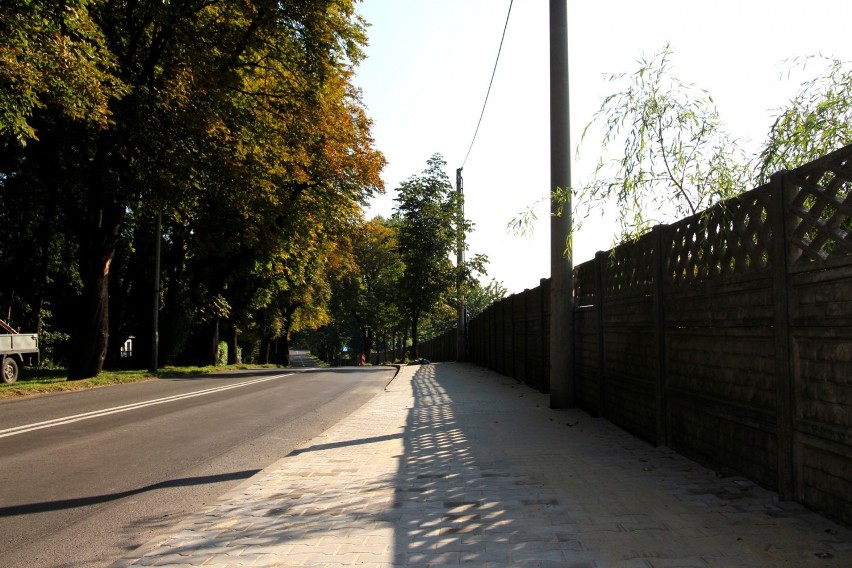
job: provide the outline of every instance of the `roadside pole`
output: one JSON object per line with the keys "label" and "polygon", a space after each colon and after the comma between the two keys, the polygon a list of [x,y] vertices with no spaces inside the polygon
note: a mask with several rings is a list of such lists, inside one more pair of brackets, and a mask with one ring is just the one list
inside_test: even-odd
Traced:
{"label": "roadside pole", "polygon": [[[550,82],[551,160],[551,282],[550,296],[551,306],[550,331],[550,392],[552,408],[568,408],[574,406],[573,339],[573,276],[571,234],[572,223],[571,198],[569,85],[568,62],[567,0],[550,0]],[[567,200],[559,199],[553,194],[562,190],[567,192]]]}
{"label": "roadside pole", "polygon": [[457,328],[456,361],[465,361],[467,358],[465,305],[464,290],[464,284],[462,277],[461,269],[464,263],[465,234],[464,227],[464,206],[463,187],[462,168],[456,169],[456,190],[458,194],[457,244],[457,300],[458,304],[457,319]]}
{"label": "roadside pole", "polygon": [[158,320],[160,296],[160,263],[162,232],[162,212],[158,210],[155,231],[155,246],[154,257],[155,255],[153,286],[152,319],[151,352],[149,370],[150,373],[156,373],[158,368],[159,335],[158,330],[159,325]]}

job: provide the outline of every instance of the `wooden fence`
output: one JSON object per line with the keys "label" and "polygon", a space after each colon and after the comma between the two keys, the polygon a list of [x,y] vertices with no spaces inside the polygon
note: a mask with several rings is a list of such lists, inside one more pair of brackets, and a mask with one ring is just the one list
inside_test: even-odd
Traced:
{"label": "wooden fence", "polygon": [[[799,168],[775,175],[768,184],[693,217],[656,229],[638,240],[596,255],[595,259],[575,267],[574,389],[576,405],[654,443],[668,446],[719,471],[742,474],[828,516],[852,525],[852,145]],[[498,301],[469,324],[469,360],[547,391],[549,380],[549,281],[543,280],[540,287]],[[434,361],[457,359],[453,342],[422,343],[422,355]]]}

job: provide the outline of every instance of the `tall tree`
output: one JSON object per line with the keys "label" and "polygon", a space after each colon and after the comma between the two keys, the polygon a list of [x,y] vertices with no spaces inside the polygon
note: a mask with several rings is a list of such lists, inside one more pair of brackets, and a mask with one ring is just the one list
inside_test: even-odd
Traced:
{"label": "tall tree", "polygon": [[394,217],[398,224],[398,236],[400,253],[405,266],[401,283],[401,292],[411,326],[412,348],[414,358],[418,357],[418,326],[422,316],[436,305],[442,296],[456,287],[456,272],[449,257],[456,251],[459,198],[444,170],[446,163],[438,153],[427,159],[427,168],[418,176],[413,176],[398,187]]}
{"label": "tall tree", "polygon": [[[180,295],[166,289],[164,300],[190,300],[187,309],[196,313],[221,304],[225,284],[251,276],[254,264],[287,255],[293,231],[300,230],[294,212],[305,197],[331,211],[352,205],[382,186],[378,174],[384,159],[371,147],[370,122],[350,81],[365,41],[364,22],[354,14],[354,0],[254,0],[242,3],[193,1],[183,2],[97,0],[56,3],[46,2],[15,2],[0,9],[0,52],[11,87],[0,89],[3,184],[27,171],[64,222],[52,224],[70,232],[60,237],[75,243],[82,289],[70,373],[71,379],[96,375],[103,364],[108,343],[109,284],[113,261],[125,266],[135,247],[118,247],[128,228],[144,226],[157,210],[166,210],[167,257],[183,264],[165,269],[175,287],[180,279],[196,284]],[[233,286],[230,300],[255,298],[250,286],[238,295]],[[51,65],[70,62],[71,72],[53,73]],[[38,38],[57,41],[37,50]],[[21,81],[22,72],[31,68],[39,71]],[[59,80],[70,88],[57,89]]]}
{"label": "tall tree", "polygon": [[404,265],[400,255],[396,230],[388,221],[379,216],[361,226],[353,243],[353,248],[357,270],[351,283],[350,310],[358,325],[361,335],[363,351],[369,356],[377,336],[390,330],[397,322],[395,317],[398,298],[398,289],[404,270]]}

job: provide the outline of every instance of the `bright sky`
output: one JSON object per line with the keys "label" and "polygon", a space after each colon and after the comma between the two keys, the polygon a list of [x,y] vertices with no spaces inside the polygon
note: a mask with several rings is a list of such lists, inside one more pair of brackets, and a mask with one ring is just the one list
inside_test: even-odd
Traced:
{"label": "bright sky", "polygon": [[[469,156],[465,160],[479,119],[510,4],[509,0],[363,0],[357,10],[370,22],[368,58],[360,65],[356,81],[373,122],[376,145],[389,162],[383,173],[387,194],[373,200],[366,216],[391,216],[396,187],[411,176],[422,173],[431,154],[442,153],[450,180],[455,184],[455,169],[464,166],[465,214],[476,225],[468,240],[469,254],[482,253],[490,259],[484,283],[496,278],[512,293],[537,286],[550,272],[548,197],[550,191],[548,2],[544,0],[515,0],[484,119]],[[754,143],[748,149],[755,152],[777,113],[797,93],[800,80],[786,79],[789,58],[820,53],[852,61],[848,24],[852,21],[852,3],[848,0],[716,0],[712,3],[683,0],[568,0],[570,99],[572,158],[584,127],[614,86],[604,81],[603,75],[635,71],[639,58],[653,56],[667,43],[671,44],[674,75],[710,92],[730,133]],[[574,238],[576,265],[611,247],[615,226],[606,220],[586,223]],[[524,237],[511,234],[506,224],[537,201],[538,222],[533,236]],[[599,155],[587,144],[572,164],[572,182],[576,187],[588,180]]]}

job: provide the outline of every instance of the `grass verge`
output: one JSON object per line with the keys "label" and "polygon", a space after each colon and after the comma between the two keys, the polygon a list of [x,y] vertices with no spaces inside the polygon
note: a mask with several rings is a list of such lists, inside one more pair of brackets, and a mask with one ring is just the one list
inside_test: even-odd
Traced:
{"label": "grass verge", "polygon": [[113,371],[102,371],[98,377],[74,381],[67,380],[67,369],[24,369],[17,382],[10,384],[0,384],[0,399],[16,398],[47,393],[83,390],[105,386],[177,377],[202,375],[219,371],[256,369],[265,368],[276,368],[276,365],[232,365],[228,366],[186,367],[167,367],[159,370],[155,373],[139,370]]}

